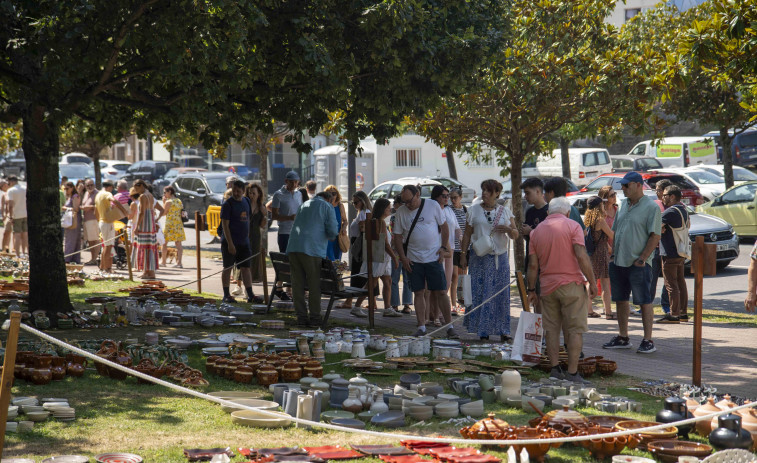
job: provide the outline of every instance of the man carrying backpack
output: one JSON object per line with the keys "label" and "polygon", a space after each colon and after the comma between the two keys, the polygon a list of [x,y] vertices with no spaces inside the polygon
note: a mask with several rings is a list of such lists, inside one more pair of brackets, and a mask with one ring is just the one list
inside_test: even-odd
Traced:
{"label": "man carrying backpack", "polygon": [[669,295],[671,312],[657,321],[657,323],[668,324],[677,324],[681,321],[688,321],[687,309],[688,293],[684,273],[684,260],[690,256],[689,217],[686,208],[681,202],[682,195],[678,186],[672,185],[665,188],[662,199],[666,209],[661,218],[662,224],[662,233],[660,243],[660,251],[664,283]]}

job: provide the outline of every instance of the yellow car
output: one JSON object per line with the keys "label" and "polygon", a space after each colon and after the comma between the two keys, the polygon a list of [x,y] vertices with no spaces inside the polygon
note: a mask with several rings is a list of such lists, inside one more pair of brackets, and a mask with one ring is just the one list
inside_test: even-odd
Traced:
{"label": "yellow car", "polygon": [[717,197],[712,201],[696,208],[697,212],[713,215],[721,218],[731,224],[738,235],[744,237],[744,236],[757,237],[757,181],[752,181],[735,186],[727,190],[721,195]]}

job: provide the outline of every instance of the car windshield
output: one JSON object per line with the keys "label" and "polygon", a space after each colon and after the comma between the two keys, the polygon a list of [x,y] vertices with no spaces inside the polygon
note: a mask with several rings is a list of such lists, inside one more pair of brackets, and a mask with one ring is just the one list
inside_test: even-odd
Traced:
{"label": "car windshield", "polygon": [[440,178],[433,178],[431,179],[437,181],[449,189],[461,187],[462,185],[461,183],[449,178],[444,178],[438,177]]}
{"label": "car windshield", "polygon": [[436,185],[421,185],[421,197],[424,198],[430,198],[431,196],[431,192],[433,188]]}
{"label": "car windshield", "polygon": [[740,168],[734,168],[734,181],[748,181],[757,180],[757,174],[754,173],[746,169]]}
{"label": "car windshield", "polygon": [[88,177],[94,177],[94,169],[92,166],[84,164],[59,164],[60,175],[63,176],[68,177],[69,179],[73,178],[80,179]]}
{"label": "car windshield", "polygon": [[179,173],[180,172],[176,169],[169,169],[164,176],[164,179],[172,179],[177,177]]}
{"label": "car windshield", "polygon": [[714,184],[721,184],[725,182],[723,178],[709,172],[703,171],[690,171],[686,173],[697,183],[705,185]]}
{"label": "car windshield", "polygon": [[206,178],[206,181],[210,189],[210,192],[214,193],[223,194],[226,190],[226,183],[225,178]]}

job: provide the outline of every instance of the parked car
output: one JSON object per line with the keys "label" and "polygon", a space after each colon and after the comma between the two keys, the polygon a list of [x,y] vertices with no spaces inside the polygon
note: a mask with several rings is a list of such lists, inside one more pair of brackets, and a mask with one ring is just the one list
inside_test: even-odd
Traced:
{"label": "parked car", "polygon": [[697,211],[716,216],[721,218],[733,226],[734,229],[740,236],[757,237],[757,181],[744,183],[730,188],[710,202],[697,208]]}
{"label": "parked car", "polygon": [[409,184],[420,186],[421,194],[421,198],[430,198],[432,188],[436,185],[440,185],[442,183],[428,178],[412,177],[406,177],[384,182],[375,187],[368,195],[372,202],[380,198],[385,198],[392,200],[396,195],[400,194],[403,187]]}
{"label": "parked car", "polygon": [[626,156],[644,156],[657,158],[664,167],[688,167],[689,165],[706,164],[717,164],[717,156],[714,139],[706,137],[669,137],[659,140],[647,140],[637,144]]}
{"label": "parked car", "polygon": [[126,173],[127,169],[133,164],[125,161],[113,160],[103,160],[99,162],[103,180],[109,180],[116,182],[122,178]]}
{"label": "parked car", "polygon": [[[190,217],[194,217],[195,210],[204,213],[209,205],[221,205],[226,188],[226,179],[230,174],[227,172],[186,172],[178,175],[171,184],[174,188],[176,192],[176,197],[182,201],[184,208]],[[241,180],[241,177],[235,176]]]}
{"label": "parked car", "polygon": [[467,186],[455,179],[447,177],[430,177],[430,179],[439,182],[450,190],[454,188],[460,189],[462,192],[462,203],[468,205],[466,204],[471,204],[475,197],[476,197],[476,193],[474,189]]}
{"label": "parked car", "polygon": [[253,180],[253,178],[258,171],[258,169],[252,170],[254,169],[242,163],[234,162],[213,162],[211,171],[216,172],[224,172],[236,174],[245,180]]}
{"label": "parked car", "polygon": [[725,188],[725,184],[724,179],[706,170],[702,169],[698,166],[693,166],[686,168],[672,168],[659,170],[658,172],[668,172],[682,175],[690,182],[698,187],[701,194],[705,202],[710,201],[724,192]]}
{"label": "parked car", "polygon": [[[731,148],[732,158],[735,165],[745,166],[752,165],[757,165],[757,128],[750,128],[735,136],[731,144]],[[703,135],[706,137],[713,137],[717,146],[718,161],[722,163],[722,146],[720,143],[720,131],[713,131]],[[730,129],[728,134],[733,135],[734,130]]]}
{"label": "parked car", "polygon": [[85,154],[76,152],[72,152],[62,156],[59,162],[60,164],[83,163],[88,164],[92,164],[93,162],[91,158]]}
{"label": "parked car", "polygon": [[[757,174],[743,167],[733,166],[734,184],[737,185],[745,182],[757,180]],[[703,165],[697,167],[703,170],[705,170],[719,176],[719,177],[724,178],[724,165]]]}
{"label": "parked car", "polygon": [[12,175],[16,175],[21,180],[25,180],[26,172],[26,162],[23,150],[19,149],[8,153],[7,155],[0,157],[0,176],[6,177]]}
{"label": "parked car", "polygon": [[181,167],[190,167],[201,168],[208,169],[208,163],[206,158],[198,155],[193,155],[182,155],[174,157],[174,161]]}
{"label": "parked car", "polygon": [[134,180],[141,179],[151,183],[160,178],[170,169],[178,166],[177,162],[147,160],[139,161],[131,165],[127,170],[125,174],[122,178],[131,184]]}
{"label": "parked car", "polygon": [[661,163],[655,158],[646,156],[636,157],[632,157],[624,155],[619,156],[610,156],[612,164],[612,172],[627,172],[631,171],[644,172],[652,170],[662,169],[663,167]]}
{"label": "parked car", "polygon": [[[682,201],[685,205],[696,206],[704,203],[703,198],[697,187],[680,174],[666,173],[655,171],[640,173],[646,183],[645,190],[648,188],[654,190],[656,183],[664,178],[669,180],[680,188],[683,196]],[[596,194],[600,188],[606,185],[612,185],[613,189],[617,191],[622,191],[620,181],[626,173],[613,173],[601,175],[585,187],[580,189],[580,193],[589,193]]]}
{"label": "parked car", "polygon": [[207,169],[190,167],[176,167],[170,169],[160,178],[153,182],[154,197],[161,199],[162,197],[164,187],[170,185],[181,173],[198,172],[207,172]]}
{"label": "parked car", "polygon": [[[571,174],[570,179],[577,185],[585,185],[593,178],[604,173],[611,173],[612,167],[609,152],[602,148],[570,148],[569,153]],[[561,150],[556,148],[551,155],[539,155],[535,161],[525,163],[523,167],[523,177],[546,177],[563,176]]]}
{"label": "parked car", "polygon": [[78,180],[82,180],[88,178],[94,179],[95,175],[94,166],[93,164],[79,163],[59,163],[59,184],[62,180],[62,177],[67,176],[68,180],[76,184]]}

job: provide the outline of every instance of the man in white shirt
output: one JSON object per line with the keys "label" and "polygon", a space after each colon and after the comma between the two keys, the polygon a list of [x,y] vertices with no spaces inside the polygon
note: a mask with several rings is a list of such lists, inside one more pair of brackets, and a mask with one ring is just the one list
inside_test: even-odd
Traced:
{"label": "man in white shirt", "polygon": [[20,185],[16,176],[9,176],[8,181],[11,188],[7,191],[8,199],[8,212],[12,225],[14,240],[14,248],[17,257],[28,253],[28,229],[26,199],[26,188]]}
{"label": "man in white shirt", "polygon": [[[8,209],[8,203],[7,192],[9,188],[8,182],[4,179],[0,179],[0,217],[4,222],[8,217],[7,211]],[[4,224],[4,230],[2,238],[2,246],[0,249],[3,251],[8,252],[10,240],[12,233],[12,227],[9,221]]]}
{"label": "man in white shirt", "polygon": [[[403,267],[410,275],[410,285],[414,295],[416,315],[418,328],[414,336],[423,336],[426,332],[425,325],[429,309],[424,300],[424,294],[427,290],[431,292],[431,298],[435,299],[439,307],[450,304],[446,292],[446,278],[442,262],[446,254],[450,252],[449,245],[449,232],[444,215],[438,202],[430,200],[426,201],[420,198],[420,191],[415,185],[405,185],[402,190],[400,198],[403,205],[396,212],[393,232],[393,242]],[[453,338],[458,337],[450,324],[447,330],[448,337]]]}

